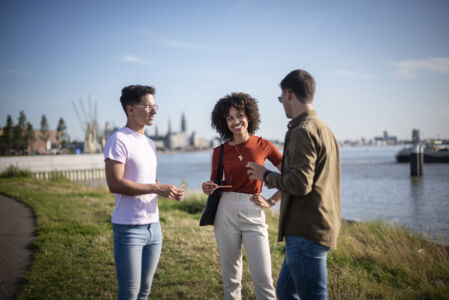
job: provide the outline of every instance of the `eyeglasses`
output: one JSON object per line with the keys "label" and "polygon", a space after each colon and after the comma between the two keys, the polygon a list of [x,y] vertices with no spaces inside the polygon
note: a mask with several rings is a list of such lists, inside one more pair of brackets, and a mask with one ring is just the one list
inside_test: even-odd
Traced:
{"label": "eyeglasses", "polygon": [[134,107],[138,107],[147,109],[151,111],[155,111],[154,112],[158,111],[158,105],[133,105]]}

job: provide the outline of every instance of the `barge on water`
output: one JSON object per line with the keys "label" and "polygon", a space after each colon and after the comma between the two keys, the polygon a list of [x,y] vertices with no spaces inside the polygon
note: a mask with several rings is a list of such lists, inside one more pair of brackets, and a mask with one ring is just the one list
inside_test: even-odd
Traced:
{"label": "barge on water", "polygon": [[[424,149],[423,148],[424,163],[449,163],[449,144],[433,143],[423,145]],[[410,162],[410,154],[412,153],[413,147],[402,148],[396,155],[397,162]]]}

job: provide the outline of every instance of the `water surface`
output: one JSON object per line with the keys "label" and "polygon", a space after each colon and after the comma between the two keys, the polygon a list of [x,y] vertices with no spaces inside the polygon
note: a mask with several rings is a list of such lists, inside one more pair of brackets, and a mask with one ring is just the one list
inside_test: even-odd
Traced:
{"label": "water surface", "polygon": [[[410,164],[396,163],[394,156],[402,147],[398,146],[388,146],[384,147],[341,147],[341,156],[342,180],[341,184],[342,218],[361,221],[378,219],[404,225],[416,231],[422,231],[426,233],[442,233],[445,239],[449,242],[449,164],[424,164],[423,176],[419,178],[410,177]],[[201,183],[209,179],[211,170],[211,151],[199,152],[164,154],[158,154],[158,179],[163,182],[179,185],[183,180],[187,181],[189,190],[200,191]],[[264,187],[262,194],[268,198],[275,190],[269,190]],[[268,162],[267,167],[275,168]]]}

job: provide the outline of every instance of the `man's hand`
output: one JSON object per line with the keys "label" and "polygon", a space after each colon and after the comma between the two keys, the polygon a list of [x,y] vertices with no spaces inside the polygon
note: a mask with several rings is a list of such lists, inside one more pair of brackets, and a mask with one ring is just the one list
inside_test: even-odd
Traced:
{"label": "man's hand", "polygon": [[202,188],[203,192],[207,195],[211,195],[218,187],[219,186],[215,183],[211,181],[207,181],[202,184]]}
{"label": "man's hand", "polygon": [[255,163],[256,162],[249,162],[245,165],[248,169],[247,173],[249,176],[250,174],[249,179],[263,181],[263,176],[267,169],[263,166]]}
{"label": "man's hand", "polygon": [[176,186],[169,184],[165,184],[157,182],[158,186],[158,190],[157,194],[162,197],[168,198],[178,202],[182,201],[184,196],[184,189],[182,188],[177,188]]}
{"label": "man's hand", "polygon": [[178,189],[177,187],[178,192],[173,200],[179,202],[183,201],[184,195],[184,189],[182,184]]}
{"label": "man's hand", "polygon": [[262,196],[259,194],[254,194],[250,197],[250,201],[251,201],[262,208],[263,209],[268,209],[272,207],[273,205]]}

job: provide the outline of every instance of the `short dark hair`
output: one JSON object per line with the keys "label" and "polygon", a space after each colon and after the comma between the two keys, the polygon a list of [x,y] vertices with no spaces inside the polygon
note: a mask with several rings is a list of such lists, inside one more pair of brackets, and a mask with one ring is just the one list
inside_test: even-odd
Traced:
{"label": "short dark hair", "polygon": [[230,108],[233,107],[240,111],[244,111],[248,119],[248,133],[252,135],[259,127],[260,119],[258,107],[256,99],[245,93],[231,93],[222,98],[217,101],[211,114],[211,125],[220,135],[223,141],[229,141],[233,139],[233,135],[227,125],[226,119],[229,113]]}
{"label": "short dark hair", "polygon": [[120,101],[125,112],[126,114],[126,107],[129,105],[136,104],[140,103],[142,96],[144,96],[148,94],[154,95],[155,93],[155,88],[150,86],[136,85],[131,85],[124,87],[121,92],[122,92],[120,99]]}
{"label": "short dark hair", "polygon": [[280,85],[282,90],[289,90],[293,92],[301,103],[311,103],[313,100],[316,86],[315,81],[311,74],[306,71],[298,69],[291,72],[281,81]]}

